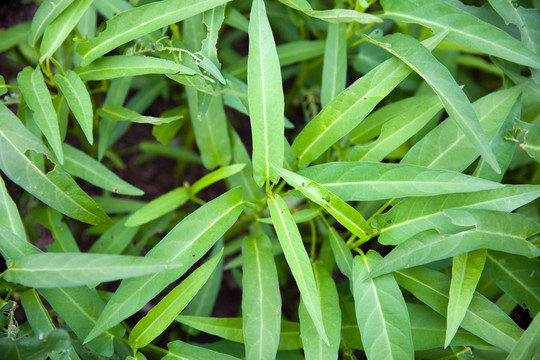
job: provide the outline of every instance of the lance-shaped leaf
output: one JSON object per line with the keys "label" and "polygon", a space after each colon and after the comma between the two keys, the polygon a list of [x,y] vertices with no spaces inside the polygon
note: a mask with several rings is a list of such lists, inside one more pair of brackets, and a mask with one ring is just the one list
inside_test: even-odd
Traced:
{"label": "lance-shaped leaf", "polygon": [[414,352],[409,315],[402,295],[398,285],[392,274],[388,274],[378,278],[365,280],[365,278],[381,259],[380,255],[371,249],[365,257],[356,256],[353,263],[353,293],[355,301],[357,322],[362,338],[362,342],[368,359],[414,359]]}
{"label": "lance-shaped leaf", "polygon": [[321,301],[323,321],[328,336],[329,344],[325,343],[318,333],[316,327],[308,313],[306,308],[303,302],[300,303],[299,312],[300,325],[302,341],[305,356],[309,359],[316,359],[325,360],[338,358],[339,347],[341,340],[341,311],[339,305],[339,298],[335,283],[328,272],[322,265],[319,264],[314,266],[314,273]]}
{"label": "lance-shaped leaf", "polygon": [[30,325],[35,334],[44,334],[50,331],[56,329],[53,323],[36,290],[34,289],[29,289],[21,294],[21,304],[25,310],[25,314]]}
{"label": "lance-shaped leaf", "polygon": [[450,218],[444,215],[444,209],[459,209],[464,208],[493,210],[509,212],[530,202],[540,197],[540,186],[517,185],[491,190],[487,190],[471,193],[462,193],[422,198],[405,199],[392,208],[389,212],[375,217],[372,222],[373,227],[380,230],[378,241],[383,244],[400,244],[414,235],[425,230],[435,228],[446,233],[461,230],[452,223]]}
{"label": "lance-shaped leaf", "polygon": [[[243,343],[242,318],[222,318],[204,317],[180,315],[175,319],[179,322],[209,334],[217,336],[227,340]],[[299,323],[283,320],[281,324],[281,330],[279,344],[279,350],[294,350],[302,348]]]}
{"label": "lance-shaped leaf", "polygon": [[502,30],[481,20],[448,1],[438,0],[416,0],[403,2],[398,0],[382,0],[381,4],[385,11],[385,16],[397,20],[417,23],[428,27],[436,32],[448,29],[448,40],[471,47],[484,53],[496,56],[520,64],[540,68],[540,57],[528,49],[520,42]]}
{"label": "lance-shaped leaf", "polygon": [[181,187],[170,191],[167,193],[151,201],[140,208],[128,217],[125,226],[130,227],[142,225],[158,218],[169,212],[174,210],[186,203],[189,199],[189,195],[187,189],[183,187]]}
{"label": "lance-shaped leaf", "polygon": [[153,57],[139,56],[114,55],[100,58],[89,65],[76,68],[75,71],[82,81],[114,79],[116,78],[132,76],[154,74],[175,74],[194,75],[197,73],[188,67],[168,60]]}
{"label": "lance-shaped leaf", "polygon": [[244,240],[242,247],[243,262],[242,293],[242,326],[245,345],[246,359],[270,359],[276,357],[279,342],[281,323],[281,297],[279,287],[278,276],[274,259],[272,244],[267,236],[263,235],[255,239],[248,237]]}
{"label": "lance-shaped leaf", "polygon": [[[462,132],[456,122],[447,119],[429,133],[411,149],[403,159],[403,163],[415,164],[433,168],[452,170],[462,172],[478,157],[479,153]],[[493,138],[510,113],[522,89],[518,87],[513,87],[489,94],[474,102],[473,107],[478,116],[480,123],[485,130],[488,138]]]}
{"label": "lance-shaped leaf", "polygon": [[117,121],[128,121],[136,123],[146,123],[154,125],[166,124],[183,118],[183,116],[158,117],[148,116],[144,116],[135,111],[126,108],[121,106],[115,105],[104,105],[101,109],[97,109],[97,113],[102,117],[110,120]]}
{"label": "lance-shaped leaf", "polygon": [[514,347],[510,352],[506,359],[510,360],[531,359],[536,358],[540,349],[540,313],[538,313],[518,341]]}
{"label": "lance-shaped leaf", "polygon": [[192,185],[190,189],[190,193],[194,195],[205,188],[219,181],[227,178],[234,175],[243,170],[246,164],[234,164],[232,165],[226,166],[216,170],[206,175],[199,179]]}
{"label": "lance-shaped leaf", "polygon": [[346,28],[345,24],[329,24],[328,31],[325,43],[325,49],[321,83],[321,106],[324,107],[342,91],[345,90],[347,73],[347,43]]}
{"label": "lance-shaped leaf", "polygon": [[[404,79],[411,73],[411,69],[395,57],[384,62],[349,86],[325,106],[317,116],[311,120],[295,139],[292,145],[293,150],[299,160],[298,166],[302,168],[309,164],[340,139],[360,124],[382,99],[387,95]],[[425,40],[423,44],[431,50],[446,36],[444,32]]]}
{"label": "lance-shaped leaf", "polygon": [[297,174],[281,168],[274,167],[276,171],[285,181],[298,190],[309,199],[319,205],[350,231],[361,239],[367,240],[373,234],[373,230],[360,213],[340,198],[316,182]]}
{"label": "lance-shaped leaf", "polygon": [[108,222],[108,217],[87,194],[82,191],[71,177],[58,166],[45,175],[32,161],[25,156],[26,151],[31,150],[51,157],[50,151],[31,133],[26,128],[14,114],[2,104],[0,104],[0,169],[14,182],[43,202],[66,215],[93,225]]}
{"label": "lance-shaped leaf", "polygon": [[491,189],[501,188],[505,185],[451,171],[435,170],[423,167],[410,165],[370,162],[333,162],[310,167],[298,172],[302,175],[316,182],[345,201],[366,201],[405,197],[438,195],[447,193],[468,192]]}
{"label": "lance-shaped leaf", "polygon": [[64,77],[57,73],[54,78],[60,89],[64,95],[71,110],[75,118],[81,127],[86,137],[87,141],[91,144],[93,143],[93,112],[91,100],[85,85],[75,72],[69,70]]}
{"label": "lance-shaped leaf", "polygon": [[487,136],[479,121],[475,111],[467,97],[463,91],[456,82],[447,68],[436,59],[422,44],[412,37],[398,33],[383,37],[377,44],[404,62],[426,81],[429,85],[439,97],[451,119],[456,122],[460,128],[478,151],[496,172],[500,172],[500,168],[490,147]]}
{"label": "lance-shaped leaf", "polygon": [[70,287],[93,284],[126,278],[142,276],[178,267],[182,264],[166,263],[157,259],[128,256],[82,253],[41,253],[43,254],[29,255],[8,263],[8,269],[4,274],[3,278],[8,281],[19,283],[28,287],[45,288]]}
{"label": "lance-shaped leaf", "polygon": [[33,17],[32,20],[29,37],[28,36],[28,40],[31,46],[35,46],[37,42],[49,24],[70,4],[71,0],[57,0],[59,1],[52,2],[48,1],[42,2]]}
{"label": "lance-shaped leaf", "polygon": [[[50,289],[41,289],[40,292],[57,313],[62,317],[78,337],[83,339],[94,325],[99,314],[105,305],[96,292],[88,287],[84,286],[83,287]],[[29,256],[40,254],[40,250],[26,241],[23,240],[0,224],[0,251],[6,261],[16,260]],[[98,351],[102,356],[110,356],[113,352],[112,333],[106,333],[93,340],[89,345]],[[115,332],[117,335],[122,333]]]}
{"label": "lance-shaped leaf", "polygon": [[[517,341],[523,332],[508,315],[503,312],[499,307],[480,294],[475,292],[461,325],[465,329],[489,343],[506,351],[510,351]],[[446,316],[450,283],[450,277],[439,272],[421,267],[410,269],[397,271],[394,274],[400,286],[411,292],[414,296],[440,314]]]}
{"label": "lance-shaped leaf", "polygon": [[313,10],[311,4],[306,0],[279,0],[283,3],[292,8],[303,12],[307,15],[316,18],[332,23],[349,22],[356,22],[366,24],[382,22],[380,18],[374,15],[360,12],[350,9],[340,9],[318,10]]}
{"label": "lance-shaped leaf", "polygon": [[143,191],[135,187],[124,181],[102,164],[82,151],[67,144],[62,145],[65,156],[65,160],[62,168],[73,176],[80,178],[92,184],[115,193],[135,196],[143,194]]}
{"label": "lance-shaped leaf", "polygon": [[137,323],[130,333],[129,340],[132,345],[136,348],[140,348],[149,344],[169,326],[179,314],[189,303],[201,288],[207,281],[222,257],[223,250],[197,269],[172,290]]}
{"label": "lance-shaped leaf", "polygon": [[277,193],[274,197],[268,197],[267,201],[273,223],[275,229],[284,254],[300,292],[301,296],[306,308],[314,323],[319,334],[324,341],[328,343],[326,332],[322,318],[321,303],[313,272],[308,255],[302,241],[302,238],[285,202]]}
{"label": "lance-shaped leaf", "polygon": [[501,252],[489,251],[487,255],[486,270],[495,283],[507,294],[519,304],[530,310],[530,314],[534,316],[540,312],[540,267],[535,263],[533,259],[527,259],[523,257]]}
{"label": "lance-shaped leaf", "polygon": [[238,360],[238,358],[227,354],[211,350],[204,347],[198,346],[180,341],[181,340],[176,340],[167,344],[168,350],[169,350],[167,355],[163,357],[163,360],[181,360],[185,359],[196,360],[207,360],[211,359],[230,360]]}
{"label": "lance-shaped leaf", "polygon": [[159,3],[151,3],[122,12],[111,19],[107,21],[105,30],[96,37],[86,42],[79,44],[77,51],[82,57],[82,61],[81,65],[85,66],[94,60],[121,45],[129,41],[192,16],[228,2],[228,0],[207,0],[203,1],[195,0],[166,0]]}
{"label": "lance-shaped leaf", "polygon": [[40,62],[47,58],[50,58],[61,45],[68,36],[84,14],[93,1],[94,0],[80,0],[73,2],[53,20],[50,24],[46,26],[41,43],[40,50],[41,55]]}
{"label": "lance-shaped leaf", "polygon": [[282,85],[280,65],[271,28],[266,15],[266,9],[263,0],[254,0],[252,4],[249,29],[248,81],[248,97],[253,143],[253,175],[257,185],[262,186],[265,181],[269,180],[276,181],[278,177],[271,168],[271,164],[282,166],[284,153],[283,145],[284,123],[284,98]]}
{"label": "lance-shaped leaf", "polygon": [[26,232],[16,205],[10,196],[5,185],[4,181],[0,175],[0,225],[4,226],[20,238],[22,239],[26,239]]}
{"label": "lance-shaped leaf", "polygon": [[449,235],[442,235],[435,230],[427,230],[414,236],[400,244],[385,257],[373,270],[369,275],[373,277],[400,269],[424,264],[483,248],[500,251],[530,257],[540,256],[540,249],[525,239],[540,232],[540,224],[527,218],[520,214],[507,213],[489,210],[467,209],[451,209],[444,212],[452,221],[455,225],[475,228]]}
{"label": "lance-shaped leaf", "polygon": [[453,257],[452,268],[452,278],[449,293],[449,298],[447,314],[445,341],[444,348],[448,347],[455,335],[465,315],[483,270],[486,259],[487,249],[480,249],[475,251],[461,254]]}
{"label": "lance-shaped leaf", "polygon": [[199,208],[184,219],[169,232],[146,256],[164,261],[182,264],[180,268],[134,279],[124,280],[113,296],[100,316],[98,322],[86,339],[88,341],[120,322],[137,311],[167,286],[181,276],[208,251],[221,236],[235,223],[243,208],[242,195],[241,189],[233,189]]}
{"label": "lance-shaped leaf", "polygon": [[[400,112],[394,112],[391,119],[387,118],[382,126],[381,132],[377,140],[369,145],[354,147],[348,150],[343,160],[346,161],[380,161],[423,128],[443,107],[439,99],[435,96],[422,96],[418,97],[414,97],[415,101],[413,106],[409,106],[405,108],[399,108]],[[370,119],[367,117],[366,122]],[[399,105],[406,105],[404,103]]]}
{"label": "lance-shaped leaf", "polygon": [[352,274],[353,256],[350,250],[345,242],[341,237],[335,228],[331,227],[329,230],[329,238],[332,251],[338,267],[342,274],[346,276],[350,279],[352,278]]}
{"label": "lance-shaped leaf", "polygon": [[61,144],[60,134],[56,112],[53,106],[50,94],[44,81],[40,68],[33,69],[30,67],[26,67],[18,74],[17,79],[20,89],[28,106],[32,111],[34,115],[34,120],[48,141],[59,162],[63,164],[63,154]]}

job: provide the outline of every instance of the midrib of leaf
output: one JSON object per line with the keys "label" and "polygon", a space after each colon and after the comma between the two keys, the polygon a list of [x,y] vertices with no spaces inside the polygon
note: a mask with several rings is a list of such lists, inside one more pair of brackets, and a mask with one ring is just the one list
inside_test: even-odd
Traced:
{"label": "midrib of leaf", "polygon": [[[46,273],[62,273],[66,271],[74,271],[89,270],[93,268],[85,266],[81,267],[72,267],[55,269],[49,268],[20,268],[18,267],[10,269],[10,272],[27,273],[43,272]],[[97,268],[102,271],[109,270],[113,271],[118,268],[123,269],[121,268],[130,267],[134,265],[123,265],[114,264],[114,265]],[[150,268],[158,266],[161,266],[157,264],[149,265],[135,265],[138,268]]]}
{"label": "midrib of leaf", "polygon": [[[88,55],[94,53],[102,47],[111,42],[124,35],[124,31],[116,35],[111,37],[107,40],[103,41],[92,49],[84,54],[84,58],[88,58]],[[130,30],[133,31],[145,26],[146,25],[153,22],[156,22],[171,15],[171,13],[164,12],[163,15],[153,18],[149,21],[145,22],[139,24],[134,27],[130,27]],[[198,3],[195,3],[189,6],[176,10],[181,12],[188,11],[193,7],[197,7]]]}
{"label": "midrib of leaf", "polygon": [[[447,183],[439,181],[435,181],[429,180],[431,181],[403,180],[388,181],[382,180],[371,180],[367,181],[355,181],[341,182],[319,183],[323,186],[328,189],[334,187],[350,186],[352,185],[356,186],[360,184],[363,185],[397,185],[412,184],[412,185],[416,184],[427,185],[439,185],[444,184],[449,185],[463,183],[461,182]],[[467,182],[464,182],[468,185],[471,185]],[[454,175],[459,176],[458,173]]]}
{"label": "midrib of leaf", "polygon": [[[373,293],[376,300],[376,307],[375,311],[379,312],[379,315],[382,320],[382,324],[383,330],[380,335],[380,336],[384,337],[387,348],[388,354],[392,355],[393,359],[393,353],[391,347],[392,342],[388,336],[387,326],[387,322],[385,316],[385,312],[382,310],[380,298],[378,293],[377,288],[374,283],[373,279],[367,279],[370,283],[369,285],[371,288]],[[368,274],[372,271],[371,270],[368,263],[364,257],[361,258],[366,267]]]}
{"label": "midrib of leaf", "polygon": [[539,303],[540,302],[540,298],[537,293],[534,292],[528,285],[521,282],[519,278],[515,276],[513,272],[509,271],[506,267],[502,266],[498,260],[490,255],[489,251],[487,255],[487,256],[492,262],[496,266],[510,277],[511,277],[513,281],[519,285],[521,287],[522,291],[526,291],[528,293],[534,298],[538,299]]}
{"label": "midrib of leaf", "polygon": [[[368,91],[363,96],[359,96],[357,101],[350,106],[345,110],[341,112],[339,116],[334,119],[323,131],[319,133],[315,139],[310,143],[298,157],[299,160],[314,146],[317,144],[318,140],[322,137],[332,128],[339,123],[339,120],[346,116],[360,101],[366,101],[362,98],[367,97],[379,87],[380,84],[385,82],[381,82],[381,83],[377,84],[373,87],[369,87]],[[402,71],[401,62],[400,62],[393,68],[395,69],[386,76],[388,77],[392,77],[392,74],[396,72]],[[331,102],[326,106],[331,106],[333,102]],[[348,91],[346,88],[344,91]]]}
{"label": "midrib of leaf", "polygon": [[[419,19],[421,20],[419,21],[435,26],[431,29],[441,28],[445,28],[444,26],[432,21],[425,19],[427,18],[415,17],[404,14],[388,12],[385,12],[385,15],[392,15],[411,20],[414,24]],[[481,37],[474,34],[459,30],[461,29],[452,28],[452,32],[458,33],[466,37],[472,38],[476,41],[481,42],[485,44],[485,39]],[[498,51],[502,51],[511,52],[519,57],[523,57],[523,54],[512,51],[512,49],[507,47],[503,47],[499,46],[497,42],[488,42],[488,45],[498,49]]]}

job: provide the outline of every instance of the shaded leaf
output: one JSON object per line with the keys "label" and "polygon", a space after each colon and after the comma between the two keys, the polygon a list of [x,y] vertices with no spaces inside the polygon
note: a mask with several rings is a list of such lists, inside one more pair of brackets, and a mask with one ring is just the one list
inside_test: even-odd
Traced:
{"label": "shaded leaf", "polygon": [[189,199],[189,195],[187,189],[182,187],[170,191],[167,193],[151,201],[138,209],[127,218],[125,225],[129,227],[137,226],[145,224],[162,216],[169,212],[174,210],[186,203]]}
{"label": "shaded leaf", "polygon": [[509,360],[514,360],[523,359],[534,358],[540,349],[540,314],[537,314],[526,330],[511,351],[507,358]]}
{"label": "shaded leaf", "polygon": [[197,346],[177,340],[167,344],[169,351],[167,355],[163,357],[163,360],[181,360],[189,358],[191,360],[201,360],[214,359],[233,360],[238,358],[222,353],[211,350],[206,348]]}
{"label": "shaded leaf", "polygon": [[10,196],[5,185],[4,181],[0,175],[0,225],[4,226],[20,238],[22,239],[26,239],[26,232],[16,205]]}
{"label": "shaded leaf", "polygon": [[154,125],[166,124],[174,121],[182,119],[182,116],[158,117],[149,116],[145,116],[141,115],[135,111],[116,105],[104,105],[101,109],[97,109],[97,113],[101,116],[110,120],[119,121],[129,121],[135,123],[146,123]]}

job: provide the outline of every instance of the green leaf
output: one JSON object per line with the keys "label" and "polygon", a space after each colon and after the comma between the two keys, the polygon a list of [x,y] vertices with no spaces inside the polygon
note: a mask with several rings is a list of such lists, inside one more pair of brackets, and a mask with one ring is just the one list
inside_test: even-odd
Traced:
{"label": "green leaf", "polygon": [[[313,161],[340,139],[360,124],[382,99],[387,95],[403,80],[411,73],[411,68],[397,59],[393,58],[382,63],[374,69],[360,78],[342,92],[325,106],[317,116],[311,120],[295,139],[292,145],[293,150],[299,159],[299,167],[303,168]],[[424,41],[424,45],[431,49],[435,47],[442,39],[446,33],[441,33]]]}
{"label": "green leaf", "polygon": [[279,0],[283,3],[292,8],[303,12],[307,15],[316,18],[332,23],[351,22],[356,22],[364,24],[368,24],[382,22],[382,20],[376,16],[371,14],[365,13],[350,9],[341,9],[319,10],[313,10],[313,9],[307,0]]}
{"label": "green leaf", "polygon": [[119,121],[129,121],[135,123],[146,123],[154,125],[166,124],[183,118],[180,116],[162,117],[144,116],[134,111],[121,106],[113,105],[104,105],[101,109],[97,109],[97,113],[102,117],[104,117],[110,120]]}
{"label": "green leaf", "polygon": [[203,1],[195,0],[166,0],[158,3],[151,3],[122,12],[111,19],[107,21],[105,30],[96,37],[86,42],[82,43],[77,47],[77,51],[82,57],[81,65],[86,65],[117,47],[131,40],[135,39],[151,32],[188,18],[192,16],[228,2],[228,0],[207,0]]}
{"label": "green leaf", "polygon": [[25,42],[30,29],[30,22],[22,22],[13,26],[12,26],[5,30],[0,33],[0,53],[8,50],[18,44]]}
{"label": "green leaf", "polygon": [[167,60],[153,57],[141,56],[112,55],[100,58],[89,65],[76,68],[75,71],[82,81],[114,79],[117,78],[132,76],[154,74],[175,74],[194,75],[197,73],[186,66]]}
{"label": "green leaf", "polygon": [[243,241],[242,250],[243,261],[242,294],[242,326],[245,345],[246,359],[267,359],[275,358],[279,342],[281,322],[281,296],[279,288],[278,276],[274,259],[272,244],[267,236],[263,235],[255,239],[249,236]]}
{"label": "green leaf", "polygon": [[504,187],[500,184],[451,171],[435,170],[423,167],[410,165],[367,162],[334,162],[313,166],[300,171],[300,174],[316,182],[345,201],[367,201],[406,197],[439,195],[440,194],[462,192],[473,192],[481,190],[494,189]]}
{"label": "green leaf", "polygon": [[0,338],[0,346],[3,351],[3,356],[7,356],[6,360],[39,360],[48,359],[49,356],[56,360],[60,353],[66,354],[70,349],[70,337],[67,331],[58,329],[54,329],[46,334],[39,336],[25,336],[15,340],[9,337]]}
{"label": "green leaf", "polygon": [[154,199],[137,210],[129,216],[125,224],[128,227],[138,226],[144,224],[145,224],[162,216],[169,212],[174,210],[186,203],[189,199],[189,195],[187,189],[182,187],[170,191],[167,193],[155,199]]}
{"label": "green leaf", "polygon": [[245,164],[233,164],[216,170],[204,176],[196,181],[190,188],[191,194],[195,195],[200,191],[213,184],[219,181],[227,178],[241,171],[245,166]]}
{"label": "green leaf", "polygon": [[435,228],[448,233],[459,230],[444,213],[444,209],[482,209],[509,212],[530,202],[540,197],[540,187],[532,185],[510,185],[500,189],[486,190],[473,193],[462,193],[421,198],[405,199],[392,208],[389,212],[376,216],[371,223],[379,232],[378,242],[386,245],[390,244],[397,245],[416,234],[425,230]]}
{"label": "green leaf", "polygon": [[93,145],[93,112],[91,100],[85,85],[75,72],[69,70],[65,76],[58,74],[55,75],[54,79],[65,97],[72,112],[84,133],[89,143]]}
{"label": "green leaf", "polygon": [[4,181],[0,175],[0,225],[4,226],[20,238],[22,239],[26,239],[26,232],[16,205],[10,196],[5,185]]}
{"label": "green leaf", "polygon": [[[307,209],[303,209],[293,213],[292,215],[294,220],[296,224],[307,222],[314,219],[320,215],[321,213],[320,209],[316,209],[311,208]],[[268,224],[272,224],[272,222],[271,218],[258,218],[257,221]]]}
{"label": "green leaf", "polygon": [[[184,324],[202,331],[231,341],[243,343],[242,318],[215,318],[179,315],[176,320]],[[294,350],[302,348],[299,323],[283,320],[281,323],[281,330],[279,344],[279,350]]]}
{"label": "green leaf", "polygon": [[92,184],[115,193],[134,196],[143,195],[143,191],[122,180],[114,173],[99,162],[80,150],[65,143],[63,147],[65,158],[62,168],[67,172],[74,176],[82,179]]}
{"label": "green leaf", "polygon": [[268,197],[267,202],[275,229],[284,254],[300,292],[302,300],[309,314],[312,319],[319,334],[325,343],[329,343],[322,318],[321,305],[321,300],[318,293],[313,272],[308,255],[303,245],[302,238],[285,202],[277,193],[274,197]]}
{"label": "green leaf", "polygon": [[356,316],[367,358],[371,359],[414,359],[414,352],[409,315],[401,292],[393,276],[389,274],[373,279],[364,279],[381,260],[381,256],[371,249],[364,257],[356,256],[353,263],[353,290],[356,307]]}
{"label": "green leaf", "polygon": [[[510,351],[517,341],[523,332],[499,307],[480,294],[475,292],[461,325],[465,329],[489,343],[506,351]],[[400,286],[411,292],[414,296],[440,314],[446,316],[450,283],[450,279],[448,276],[436,271],[420,267],[411,269],[397,271],[394,274]]]}
{"label": "green leaf", "polygon": [[41,62],[51,57],[68,36],[84,14],[93,1],[94,0],[79,0],[72,3],[64,10],[49,24],[44,29],[43,38],[41,42],[40,51],[41,56],[39,61]]}
{"label": "green leaf", "polygon": [[316,327],[311,318],[303,302],[300,303],[299,312],[301,338],[306,358],[326,360],[329,359],[337,359],[341,340],[341,311],[339,305],[339,298],[335,283],[330,275],[322,265],[315,265],[313,268],[321,302],[323,321],[329,342],[325,343],[318,333]]}
{"label": "green leaf", "polygon": [[325,43],[325,49],[321,85],[321,106],[324,107],[342,91],[345,90],[347,73],[347,51],[346,26],[343,24],[329,24],[328,31]]}
{"label": "green leaf", "polygon": [[129,337],[130,343],[136,348],[140,348],[149,344],[169,326],[173,322],[175,318],[189,303],[205,283],[213,272],[222,257],[223,252],[221,251],[193,272],[184,280],[172,290],[139,321],[132,330]]}
{"label": "green leaf", "polygon": [[278,176],[271,168],[271,164],[282,167],[284,152],[283,145],[284,125],[283,121],[284,113],[284,99],[280,65],[271,29],[266,14],[264,0],[254,0],[252,5],[249,29],[248,82],[248,97],[253,143],[253,176],[258,186],[262,186],[264,182],[269,180],[276,181]]}
{"label": "green leaf", "polygon": [[111,281],[126,278],[137,277],[179,267],[181,264],[165,263],[157,259],[127,256],[83,253],[40,253],[42,254],[29,255],[8,263],[8,269],[3,276],[5,280],[22,284],[29,287],[44,288],[73,287]]}
{"label": "green leaf", "polygon": [[218,359],[227,360],[234,360],[238,358],[222,353],[218,352],[198,346],[183,342],[179,340],[167,343],[169,351],[167,355],[163,357],[163,360],[184,360],[182,359],[199,360]]}
{"label": "green leaf", "polygon": [[451,119],[457,123],[459,127],[479,152],[496,172],[500,172],[500,168],[490,147],[487,136],[481,125],[475,112],[466,95],[453,78],[448,69],[437,60],[422,44],[412,37],[398,33],[397,33],[380,38],[381,42],[375,42],[386,50],[404,62],[426,81],[433,90],[439,97]]}
{"label": "green leaf", "polygon": [[27,319],[30,324],[36,335],[45,334],[50,331],[55,329],[54,325],[36,290],[34,289],[29,289],[21,294],[21,303],[24,309]]}
{"label": "green leaf", "polygon": [[46,147],[28,131],[22,124],[19,119],[2,104],[0,104],[0,152],[5,157],[0,157],[0,169],[14,182],[43,202],[66,215],[81,221],[94,225],[110,221],[107,216],[88,195],[82,191],[71,177],[58,167],[45,174],[30,160],[24,154],[29,150],[51,156]]}
{"label": "green leaf", "polygon": [[26,67],[17,75],[17,80],[20,89],[28,106],[32,111],[34,115],[34,119],[40,129],[47,139],[51,147],[59,162],[63,164],[63,155],[61,143],[60,134],[56,112],[53,106],[50,94],[44,81],[43,76],[39,68],[33,69],[30,67]]}
{"label": "green leaf", "polygon": [[447,314],[447,319],[445,341],[444,348],[448,347],[456,333],[466,313],[468,307],[471,301],[484,267],[486,261],[487,249],[480,249],[475,251],[458,255],[453,257],[452,268],[452,278],[449,293],[449,298]]}
{"label": "green leaf", "polygon": [[330,244],[338,267],[342,274],[346,276],[350,279],[352,279],[353,256],[350,250],[335,228],[331,227],[329,229],[329,234]]}
{"label": "green leaf", "polygon": [[135,279],[124,280],[101,314],[98,322],[85,341],[92,339],[106,330],[117,324],[140,309],[167,286],[181,276],[208,251],[219,238],[235,223],[243,208],[242,195],[241,189],[233,189],[199,208],[186,217],[177,225],[155,246],[149,251],[146,257],[181,264],[179,268]]}
{"label": "green leaf", "polygon": [[[479,153],[460,129],[456,122],[447,119],[428,134],[411,149],[403,159],[403,163],[416,164],[432,168],[452,170],[462,172],[478,157]],[[522,89],[518,86],[498,91],[485,96],[473,103],[473,107],[478,116],[480,123],[485,130],[488,138],[493,138],[511,111],[514,104]]]}
{"label": "green leaf", "polygon": [[530,257],[540,256],[540,249],[525,239],[540,232],[540,224],[529,219],[520,214],[507,213],[490,210],[466,209],[451,209],[444,212],[452,221],[455,225],[467,227],[471,229],[448,235],[442,235],[436,230],[427,230],[414,236],[400,244],[386,256],[384,260],[375,267],[369,276],[373,277],[400,269],[425,264],[479,249],[484,248]]}
{"label": "green leaf", "polygon": [[[403,108],[395,109],[390,118],[385,118],[380,135],[376,141],[365,146],[353,147],[348,150],[343,160],[346,161],[380,161],[406,141],[421,130],[443,107],[439,99],[435,96],[420,96],[412,98],[416,100],[413,106],[408,106]],[[367,117],[365,123],[371,118]],[[404,105],[404,101],[398,103]],[[407,106],[411,103],[407,101]]]}
{"label": "green leaf", "polygon": [[194,113],[193,109],[200,110],[197,101],[207,95],[192,88],[188,88],[187,90],[191,121],[199,150],[200,150],[203,163],[207,169],[212,169],[218,166],[225,166],[229,164],[232,158],[230,141],[227,126],[228,121],[225,112],[221,96],[210,96],[203,99],[209,102],[206,110],[203,115],[199,116]]}
{"label": "green leaf", "polygon": [[382,0],[381,4],[385,11],[385,16],[392,19],[421,24],[437,32],[449,29],[448,40],[468,46],[481,52],[499,57],[520,64],[540,68],[540,57],[532,52],[517,40],[497,27],[483,21],[448,1],[438,0],[417,0],[404,2],[397,0]]}
{"label": "green leaf", "polygon": [[274,167],[278,174],[288,183],[293,186],[309,199],[322,207],[338,221],[350,231],[361,239],[367,240],[374,231],[361,215],[361,214],[340,198],[316,182],[302,176],[281,168]]}
{"label": "green leaf", "polygon": [[527,259],[523,257],[501,252],[489,251],[487,255],[486,267],[486,271],[497,285],[500,288],[520,305],[530,310],[530,313],[533,317],[540,312],[540,283],[538,279],[540,276],[540,267],[531,259]]}
{"label": "green leaf", "polygon": [[115,254],[119,255],[123,253],[135,236],[139,229],[139,227],[129,227],[125,226],[126,219],[124,218],[112,226],[103,233],[92,245],[89,252],[103,254]]}
{"label": "green leaf", "polygon": [[70,5],[71,0],[59,0],[54,2],[46,1],[42,2],[33,17],[32,20],[30,31],[28,38],[28,40],[31,46],[35,47],[37,42],[49,24],[65,9]]}
{"label": "green leaf", "polygon": [[528,327],[509,354],[506,360],[533,359],[537,355],[540,348],[539,333],[540,335],[540,313],[535,316],[533,320]]}
{"label": "green leaf", "polygon": [[46,249],[51,252],[80,252],[78,245],[72,234],[70,229],[66,223],[62,221],[62,214],[55,210],[47,206],[41,213],[36,214],[35,220],[50,230],[55,241],[54,244],[46,245]]}

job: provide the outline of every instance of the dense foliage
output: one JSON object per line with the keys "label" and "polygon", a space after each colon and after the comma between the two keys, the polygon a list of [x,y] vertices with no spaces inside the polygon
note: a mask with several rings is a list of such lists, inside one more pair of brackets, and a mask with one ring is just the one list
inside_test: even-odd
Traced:
{"label": "dense foliage", "polygon": [[[1,69],[0,86],[0,252],[7,265],[0,278],[3,314],[0,344],[2,359],[298,359],[540,359],[540,231],[538,201],[540,188],[540,1],[376,0],[49,0],[41,2],[32,18],[0,32]],[[151,169],[150,184],[138,180]]]}

